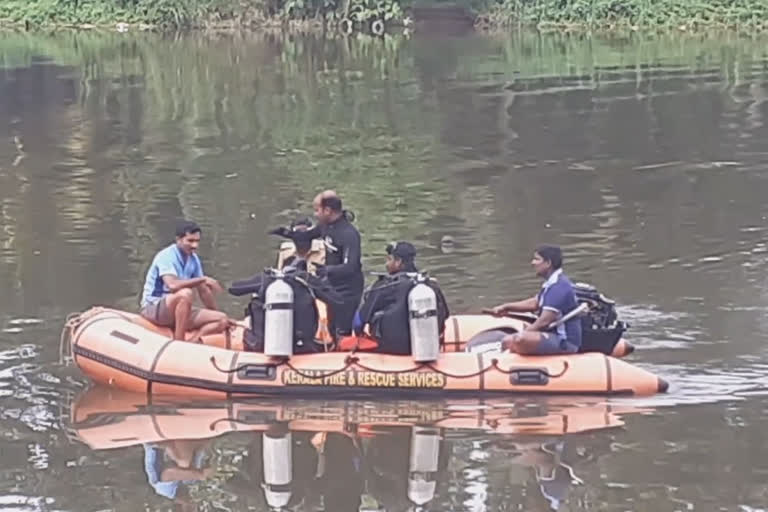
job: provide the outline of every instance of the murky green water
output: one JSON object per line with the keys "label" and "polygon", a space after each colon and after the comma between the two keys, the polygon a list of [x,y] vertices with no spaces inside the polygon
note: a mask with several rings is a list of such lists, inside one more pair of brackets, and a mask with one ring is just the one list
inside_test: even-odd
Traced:
{"label": "murky green water", "polygon": [[[333,39],[279,36],[164,37],[82,33],[49,35],[0,34],[0,323],[0,454],[0,507],[14,510],[267,510],[280,504],[291,510],[551,510],[765,510],[768,500],[764,391],[768,387],[765,259],[768,176],[768,43],[734,36],[606,39],[536,35]],[[59,333],[67,314],[99,303],[134,309],[144,271],[155,250],[168,242],[175,219],[189,216],[204,225],[203,257],[208,271],[227,283],[274,262],[276,241],[263,233],[305,211],[317,190],[337,188],[364,235],[365,268],[378,271],[386,241],[407,238],[419,247],[419,262],[439,277],[454,312],[471,311],[536,289],[528,264],[531,248],[543,240],[563,245],[569,275],[593,283],[618,301],[638,350],[629,359],[671,381],[670,394],[649,399],[511,398],[507,401],[417,402],[149,403],[141,397],[107,396],[89,386],[77,369],[59,364]],[[244,304],[226,299],[226,310],[238,315]],[[414,453],[428,459],[428,467],[413,466]]]}

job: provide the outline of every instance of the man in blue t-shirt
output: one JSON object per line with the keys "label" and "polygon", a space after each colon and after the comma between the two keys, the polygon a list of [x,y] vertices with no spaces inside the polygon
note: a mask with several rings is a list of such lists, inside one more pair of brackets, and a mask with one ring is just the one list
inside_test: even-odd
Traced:
{"label": "man in blue t-shirt", "polygon": [[[158,252],[155,256],[147,272],[141,302],[140,315],[157,325],[172,328],[174,332],[174,339],[183,341],[187,330],[199,329],[199,337],[226,331],[231,322],[226,314],[217,310],[214,294],[222,291],[220,284],[214,279],[204,276],[201,262],[196,252],[200,241],[201,229],[195,222],[183,221],[177,226],[175,242]],[[195,290],[205,308],[193,307]]]}
{"label": "man in blue t-shirt", "polygon": [[581,320],[578,315],[552,329],[548,327],[578,307],[578,302],[571,282],[562,271],[562,253],[560,247],[543,245],[536,249],[531,263],[537,275],[545,280],[537,296],[521,301],[504,304],[491,309],[496,316],[511,312],[537,312],[538,318],[521,332],[505,337],[502,342],[502,347],[516,353],[531,355],[547,355],[579,352],[582,340]]}

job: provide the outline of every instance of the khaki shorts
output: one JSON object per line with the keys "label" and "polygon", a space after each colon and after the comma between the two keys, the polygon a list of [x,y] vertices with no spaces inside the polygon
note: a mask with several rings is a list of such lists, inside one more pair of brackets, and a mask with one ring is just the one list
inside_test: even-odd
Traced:
{"label": "khaki shorts", "polygon": [[[175,318],[171,313],[164,297],[154,303],[150,303],[141,308],[139,314],[157,326],[175,328]],[[188,322],[192,322],[200,311],[200,308],[193,306],[189,316]]]}

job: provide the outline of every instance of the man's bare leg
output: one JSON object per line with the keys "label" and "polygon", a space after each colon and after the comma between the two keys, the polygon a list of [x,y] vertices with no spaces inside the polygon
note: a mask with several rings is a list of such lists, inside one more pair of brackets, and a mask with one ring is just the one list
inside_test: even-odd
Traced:
{"label": "man's bare leg", "polygon": [[541,340],[541,333],[534,331],[523,331],[523,332],[510,335],[502,339],[502,348],[511,350],[509,351],[523,355],[530,354],[535,354],[538,346]]}
{"label": "man's bare leg", "polygon": [[199,336],[201,337],[214,334],[223,333],[233,322],[229,319],[225,313],[209,309],[200,309],[192,319],[190,323],[192,329],[199,329]]}
{"label": "man's bare leg", "polygon": [[164,297],[170,314],[174,319],[174,339],[184,341],[186,332],[188,327],[193,300],[192,290],[188,289],[183,289]]}
{"label": "man's bare leg", "polygon": [[214,291],[208,284],[204,283],[197,287],[197,292],[200,299],[205,308],[209,310],[218,311],[218,307],[215,300]]}

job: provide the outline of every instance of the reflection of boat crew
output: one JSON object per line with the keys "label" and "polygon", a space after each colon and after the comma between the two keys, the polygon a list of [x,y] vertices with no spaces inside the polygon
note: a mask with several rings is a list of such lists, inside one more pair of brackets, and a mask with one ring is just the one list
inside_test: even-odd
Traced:
{"label": "reflection of boat crew", "polygon": [[548,501],[552,510],[558,510],[562,501],[566,498],[571,485],[574,484],[580,485],[584,482],[576,476],[571,466],[562,461],[562,455],[564,448],[564,443],[562,440],[554,443],[545,443],[541,445],[541,450],[553,457],[553,467],[546,473],[541,466],[537,465],[535,469],[536,477],[542,494]]}
{"label": "reflection of boat crew", "polygon": [[311,441],[318,454],[318,460],[315,477],[314,487],[317,493],[323,496],[324,512],[358,512],[361,503],[365,482],[363,475],[363,461],[361,452],[355,439],[343,434],[332,432],[319,432],[313,436]]}
{"label": "reflection of boat crew", "polygon": [[281,509],[287,506],[292,496],[293,467],[292,452],[292,438],[290,430],[285,429],[281,431],[273,432],[267,431],[262,434],[262,453],[264,482],[262,486],[267,504],[274,509]]}
{"label": "reflection of boat crew", "polygon": [[386,426],[376,429],[382,433],[368,442],[367,457],[371,470],[370,486],[373,494],[389,510],[408,509],[414,505],[425,506],[435,498],[440,475],[447,467],[451,452],[450,447],[445,440],[440,429],[427,426],[403,427]]}
{"label": "reflection of boat crew", "polygon": [[573,468],[562,460],[566,442],[562,439],[554,442],[515,444],[515,451],[517,455],[510,456],[511,462],[516,465],[532,468],[541,494],[547,500],[550,510],[558,510],[567,497],[572,485],[580,485],[584,482],[575,475]]}
{"label": "reflection of boat crew", "polygon": [[144,443],[144,466],[147,479],[157,494],[173,500],[183,498],[188,491],[186,485],[207,479],[214,471],[210,468],[203,468],[203,463],[206,455],[205,450],[209,440],[175,440],[156,443]]}
{"label": "reflection of boat crew", "polygon": [[249,445],[241,474],[245,478],[240,484],[243,490],[237,490],[237,494],[251,494],[255,488],[262,490],[253,496],[259,501],[254,504],[256,509],[277,510],[292,510],[306,501],[307,491],[314,476],[313,466],[316,465],[316,454],[309,441],[311,433],[290,430],[284,421],[271,424],[265,432],[256,434]]}
{"label": "reflection of boat crew", "polygon": [[364,485],[362,470],[362,457],[359,449],[351,438],[343,434],[322,432],[316,433],[290,431],[286,423],[275,423],[259,437],[261,446],[261,459],[258,464],[263,476],[261,486],[266,501],[271,510],[281,511],[291,509],[302,503],[307,509],[314,508],[313,504],[321,500],[328,512],[350,512],[358,510]]}
{"label": "reflection of boat crew", "polygon": [[417,505],[423,506],[434,498],[437,485],[436,475],[438,471],[441,435],[438,429],[430,427],[413,426],[411,436],[408,481],[408,498]]}

